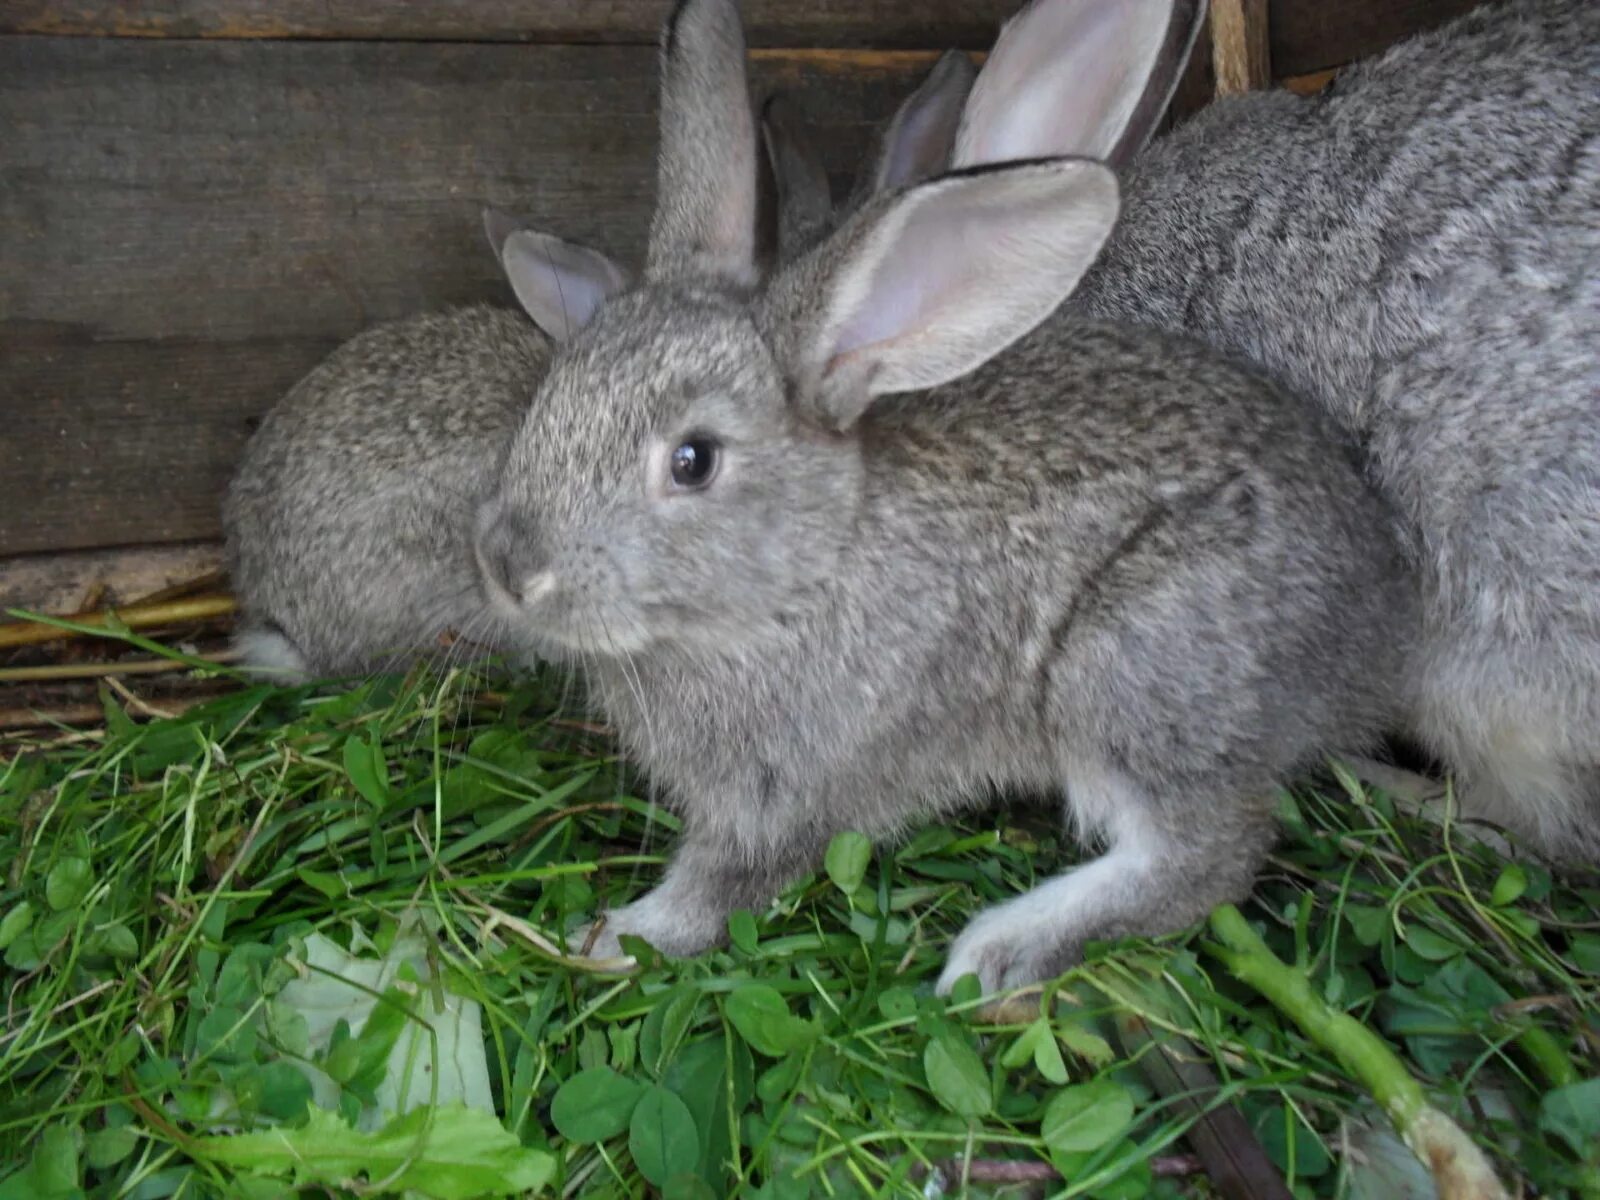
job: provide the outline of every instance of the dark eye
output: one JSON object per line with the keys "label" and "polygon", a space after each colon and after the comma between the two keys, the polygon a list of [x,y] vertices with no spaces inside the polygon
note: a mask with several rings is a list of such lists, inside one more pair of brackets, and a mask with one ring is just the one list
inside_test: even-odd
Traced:
{"label": "dark eye", "polygon": [[720,450],[719,444],[713,439],[697,436],[685,440],[671,452],[671,473],[674,484],[682,488],[693,489],[704,487],[711,479],[715,473]]}

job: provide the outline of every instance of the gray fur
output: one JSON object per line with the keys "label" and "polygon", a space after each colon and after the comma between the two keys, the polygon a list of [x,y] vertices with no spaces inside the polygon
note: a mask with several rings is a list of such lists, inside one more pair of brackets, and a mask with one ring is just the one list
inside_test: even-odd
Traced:
{"label": "gray fur", "polygon": [[[859,261],[911,206],[956,186],[985,201],[989,179],[936,181],[873,203],[752,302],[736,263],[721,278],[653,282],[609,302],[556,359],[517,436],[481,525],[488,591],[533,651],[577,660],[627,749],[684,818],[684,837],[659,887],[608,917],[595,953],[615,954],[620,933],[640,934],[668,953],[691,954],[721,939],[730,909],[760,904],[848,827],[886,838],[931,815],[983,803],[997,786],[1066,796],[1070,823],[1108,855],[976,920],[957,942],[942,986],[971,969],[988,989],[1041,980],[1073,962],[1086,938],[1171,930],[1246,892],[1271,840],[1274,789],[1326,752],[1360,748],[1394,716],[1414,614],[1413,588],[1383,511],[1328,427],[1307,407],[1190,342],[1056,314],[964,378],[931,391],[879,398],[855,421],[847,406],[812,395],[829,377],[871,389],[873,373],[816,353]],[[664,452],[693,433],[721,440],[724,464],[705,490],[677,494],[663,483]],[[1078,165],[1021,168],[1068,177]]]}
{"label": "gray fur", "polygon": [[1353,69],[1316,99],[1275,92],[1221,100],[1151,147],[1124,176],[1124,217],[1102,261],[1073,301],[1079,313],[1191,333],[1260,365],[1323,406],[1364,449],[1369,472],[1396,512],[1426,582],[1426,639],[1419,660],[1418,732],[1455,767],[1471,810],[1509,825],[1558,858],[1600,860],[1600,5],[1590,0],[1518,0],[1487,7]]}
{"label": "gray fur", "polygon": [[265,418],[249,444],[226,498],[224,516],[232,583],[244,613],[238,643],[247,665],[288,680],[394,667],[439,651],[442,637],[452,630],[488,647],[496,644],[496,621],[485,605],[470,547],[474,514],[549,359],[549,342],[524,316],[481,305],[396,321],[359,334],[309,373]]}

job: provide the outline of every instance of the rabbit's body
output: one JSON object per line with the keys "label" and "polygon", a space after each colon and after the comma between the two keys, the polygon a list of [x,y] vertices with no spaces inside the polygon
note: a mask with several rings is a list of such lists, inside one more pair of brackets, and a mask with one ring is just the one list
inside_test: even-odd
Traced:
{"label": "rabbit's body", "polygon": [[[1058,795],[1065,786],[1072,825],[1112,854],[989,915],[958,946],[947,977],[975,969],[991,987],[1043,977],[1071,961],[1085,938],[1174,929],[1245,893],[1271,838],[1276,786],[1326,751],[1359,748],[1396,714],[1412,601],[1397,547],[1380,534],[1384,512],[1318,420],[1271,388],[1184,342],[1057,318],[973,376],[935,391],[878,402],[855,430],[855,448],[809,490],[832,492],[825,528],[804,531],[822,545],[775,548],[802,568],[787,599],[754,622],[707,619],[693,635],[615,656],[609,631],[593,630],[595,694],[633,756],[685,816],[686,839],[661,891],[611,916],[610,933],[639,933],[669,953],[694,952],[720,937],[729,908],[763,902],[779,879],[815,863],[831,835],[849,827],[887,836],[936,810],[985,803],[997,787]],[[782,496],[750,497],[746,511],[785,506]],[[1059,940],[1040,921],[1071,911]]]}
{"label": "rabbit's body", "polygon": [[[483,512],[476,549],[488,595],[537,651],[579,661],[629,751],[685,817],[682,839],[659,886],[606,918],[593,949],[607,956],[633,933],[672,953],[693,953],[720,940],[733,907],[760,905],[846,828],[887,836],[931,812],[984,801],[998,788],[1065,794],[1073,825],[1103,856],[977,918],[954,944],[940,987],[972,971],[987,989],[1041,981],[1071,963],[1088,938],[1172,931],[1247,890],[1273,836],[1274,789],[1321,754],[1360,746],[1399,711],[1416,616],[1415,586],[1385,510],[1325,418],[1191,340],[1076,319],[1060,307],[1103,249],[1120,207],[1114,172],[1097,162],[1061,158],[949,175],[868,199],[825,239],[763,281],[757,269],[754,135],[734,0],[683,0],[663,37],[661,152],[646,279],[632,287],[597,253],[537,234],[507,258],[514,285],[546,322],[578,330],[554,357]],[[889,132],[938,154],[948,100],[966,85],[947,67]],[[1138,140],[1138,120],[1109,131],[1111,141]],[[576,295],[592,300],[577,310],[541,298]],[[902,156],[911,181],[924,174],[918,153]],[[1183,40],[1160,29],[1157,57]]]}
{"label": "rabbit's body", "polygon": [[530,321],[512,311],[480,305],[391,322],[353,337],[305,377],[265,418],[249,444],[224,506],[231,576],[244,615],[239,641],[247,665],[292,679],[390,668],[440,651],[440,639],[452,633],[493,646],[496,622],[486,603],[470,549],[476,511],[549,360],[549,340]]}
{"label": "rabbit's body", "polygon": [[1318,98],[1263,92],[1218,102],[1149,148],[1124,175],[1124,215],[1101,260],[1070,303],[1078,312],[1186,332],[1259,365],[1325,408],[1364,449],[1370,474],[1395,511],[1426,582],[1426,639],[1418,660],[1417,730],[1462,772],[1472,808],[1519,829],[1559,856],[1600,856],[1600,6],[1586,0],[1518,0],[1485,8],[1352,70]]}

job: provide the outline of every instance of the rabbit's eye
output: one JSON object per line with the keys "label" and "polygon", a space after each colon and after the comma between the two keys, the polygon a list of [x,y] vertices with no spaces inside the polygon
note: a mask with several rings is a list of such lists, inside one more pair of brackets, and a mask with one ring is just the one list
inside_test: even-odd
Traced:
{"label": "rabbit's eye", "polygon": [[681,488],[696,489],[705,487],[715,474],[720,452],[720,445],[713,439],[697,436],[684,441],[673,450],[671,456],[671,474],[674,484]]}

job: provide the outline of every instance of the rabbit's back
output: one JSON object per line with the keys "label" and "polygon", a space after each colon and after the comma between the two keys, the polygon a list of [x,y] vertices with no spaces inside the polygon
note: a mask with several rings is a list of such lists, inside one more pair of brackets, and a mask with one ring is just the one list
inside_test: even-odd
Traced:
{"label": "rabbit's back", "polygon": [[1124,222],[1075,304],[1094,313],[1184,330],[1259,364],[1319,403],[1364,447],[1370,472],[1399,518],[1424,572],[1430,617],[1416,720],[1420,731],[1470,777],[1479,810],[1509,821],[1561,853],[1600,850],[1593,814],[1600,803],[1600,417],[1600,6],[1584,0],[1519,0],[1487,7],[1352,70],[1316,99],[1271,92],[1221,102],[1149,149],[1126,178]]}
{"label": "rabbit's back", "polygon": [[[1377,393],[1384,370],[1431,346],[1454,343],[1472,363],[1499,352],[1478,342],[1482,321],[1513,310],[1539,314],[1594,298],[1600,242],[1595,213],[1600,186],[1600,6],[1580,0],[1524,0],[1484,8],[1443,30],[1410,40],[1352,71],[1309,100],[1279,91],[1223,99],[1151,146],[1126,174],[1123,218],[1102,260],[1072,302],[1079,311],[1191,332],[1274,371],[1297,390],[1320,399],[1345,426],[1364,436],[1383,416]],[[1594,305],[1568,328],[1528,328],[1525,350],[1559,360],[1572,339],[1592,353],[1600,324]]]}
{"label": "rabbit's back", "polygon": [[480,305],[376,326],[346,343],[302,380],[267,416],[248,447],[223,509],[232,575],[246,617],[245,652],[258,658],[271,654],[300,673],[343,673],[403,660],[419,650],[416,631],[487,633],[470,550],[472,515],[548,361],[548,342],[527,320],[509,311]]}

